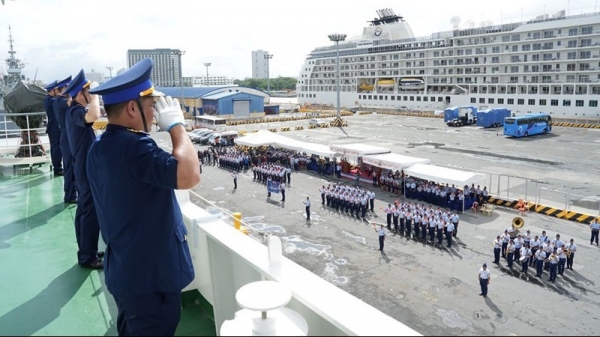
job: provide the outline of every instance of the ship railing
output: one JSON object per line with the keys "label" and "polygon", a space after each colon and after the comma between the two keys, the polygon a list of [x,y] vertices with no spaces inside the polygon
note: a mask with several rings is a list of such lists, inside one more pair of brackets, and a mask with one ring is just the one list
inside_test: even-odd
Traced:
{"label": "ship railing", "polygon": [[225,320],[232,320],[239,309],[236,300],[236,291],[248,283],[265,280],[278,282],[291,290],[292,298],[287,307],[301,315],[307,322],[310,335],[419,335],[419,333],[333,284],[344,277],[337,278],[329,282],[282,255],[281,250],[274,249],[270,242],[275,235],[280,237],[283,248],[297,241],[286,239],[284,227],[271,223],[261,215],[240,222],[248,231],[238,230],[232,224],[241,216],[220,208],[196,193],[188,190],[181,190],[176,193],[188,232],[188,241],[197,278],[184,291],[197,290],[213,306],[215,326],[219,332]]}
{"label": "ship railing", "polygon": [[[0,122],[0,166],[13,166],[15,169],[20,166],[27,166],[31,169],[33,166],[51,162],[49,154],[50,145],[48,137],[45,132],[46,126],[39,122],[40,116],[43,121],[46,115],[45,112],[32,112],[30,113],[12,113],[2,115],[3,119]],[[20,128],[13,123],[10,117],[19,117],[24,128]]]}

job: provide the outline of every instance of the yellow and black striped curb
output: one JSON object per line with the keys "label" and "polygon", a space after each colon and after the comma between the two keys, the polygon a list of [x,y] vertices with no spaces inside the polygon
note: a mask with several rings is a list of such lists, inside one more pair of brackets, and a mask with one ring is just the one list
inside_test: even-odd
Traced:
{"label": "yellow and black striped curb", "polygon": [[282,127],[281,130],[281,132],[288,131],[290,131],[290,127]]}
{"label": "yellow and black striped curb", "polygon": [[309,125],[308,128],[311,129],[315,129],[319,127],[316,125]]}
{"label": "yellow and black striped curb", "polygon": [[373,112],[371,111],[361,111],[357,114],[362,115],[366,115],[373,114]]}
{"label": "yellow and black striped curb", "polygon": [[577,123],[557,122],[553,122],[552,125],[553,126],[571,127],[586,128],[591,128],[600,129],[600,124],[591,124]]}
{"label": "yellow and black striped curb", "polygon": [[295,130],[304,130],[304,127],[302,126],[297,126],[296,125]]}
{"label": "yellow and black striped curb", "polygon": [[279,129],[273,128],[269,129],[270,132],[276,133],[278,130]]}
{"label": "yellow and black striped curb", "polygon": [[329,124],[323,123],[325,124],[320,124],[320,127],[323,128],[328,128],[329,126]]}
{"label": "yellow and black striped curb", "polygon": [[[589,224],[595,217],[591,215],[576,212],[563,210],[561,209],[536,204],[531,202],[527,202],[527,206],[529,210],[537,213],[577,222],[587,224]],[[495,205],[507,207],[512,208],[516,208],[518,201],[514,200],[506,200],[493,197],[489,195],[487,202]],[[596,218],[600,221],[600,216]]]}

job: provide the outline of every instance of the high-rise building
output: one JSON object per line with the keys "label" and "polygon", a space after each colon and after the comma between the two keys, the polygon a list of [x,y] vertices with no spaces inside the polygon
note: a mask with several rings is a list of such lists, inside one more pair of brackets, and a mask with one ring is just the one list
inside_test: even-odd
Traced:
{"label": "high-rise building", "polygon": [[265,55],[268,55],[268,51],[258,50],[252,52],[252,78],[259,79],[268,78],[268,61],[265,57]]}
{"label": "high-rise building", "polygon": [[182,52],[178,49],[131,49],[127,51],[127,57],[128,67],[132,67],[136,63],[145,58],[151,58],[154,63],[153,69],[151,75],[151,79],[155,86],[170,87],[177,87],[182,86],[180,82],[182,71],[182,66],[180,62]]}

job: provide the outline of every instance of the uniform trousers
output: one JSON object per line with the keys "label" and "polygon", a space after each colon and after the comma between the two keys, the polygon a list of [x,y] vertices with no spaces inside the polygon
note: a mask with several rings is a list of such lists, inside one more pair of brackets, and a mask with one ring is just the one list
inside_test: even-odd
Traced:
{"label": "uniform trousers", "polygon": [[569,257],[567,259],[567,267],[568,269],[572,269],[573,265],[573,261],[575,254],[575,252],[571,252]]}
{"label": "uniform trousers", "polygon": [[174,336],[177,327],[180,320],[181,310],[181,292],[167,293],[158,292],[144,295],[113,295],[118,308],[117,325],[117,331],[119,336]]}
{"label": "uniform trousers", "polygon": [[590,244],[594,244],[592,243],[594,242],[598,245],[599,240],[598,239],[600,230],[596,230],[592,229],[591,231],[591,235]]}
{"label": "uniform trousers", "polygon": [[100,232],[98,219],[90,187],[88,180],[78,181],[78,188],[79,196],[77,202],[77,207],[75,215],[75,228],[78,247],[78,264],[85,265],[94,262],[97,258],[99,234]]}
{"label": "uniform trousers", "polygon": [[381,235],[379,237],[379,244],[380,248],[379,250],[383,252],[384,246],[384,242],[385,236]]}
{"label": "uniform trousers", "polygon": [[492,263],[499,264],[500,260],[500,258],[501,248],[494,248],[494,262]]}
{"label": "uniform trousers", "polygon": [[543,272],[543,268],[544,262],[543,260],[536,260],[536,276],[541,277]]}
{"label": "uniform trousers", "polygon": [[481,292],[484,297],[487,296],[488,290],[488,279],[480,279]]}
{"label": "uniform trousers", "polygon": [[63,161],[62,151],[60,145],[60,138],[61,132],[59,127],[55,126],[48,129],[47,133],[49,138],[50,144],[51,162],[52,160],[53,171],[56,173],[63,171],[63,166],[62,159]]}
{"label": "uniform trousers", "polygon": [[306,214],[307,220],[310,220],[310,206],[306,206]]}
{"label": "uniform trousers", "polygon": [[62,153],[63,159],[63,169],[64,173],[63,177],[64,181],[64,200],[65,202],[77,200],[77,186],[75,181],[73,159],[69,146],[69,142],[67,137],[67,133],[63,130],[60,134],[60,148]]}

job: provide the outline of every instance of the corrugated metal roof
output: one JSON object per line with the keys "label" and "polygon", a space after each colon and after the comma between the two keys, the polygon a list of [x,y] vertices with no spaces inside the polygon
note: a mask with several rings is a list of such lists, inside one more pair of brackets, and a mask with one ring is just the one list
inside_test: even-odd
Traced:
{"label": "corrugated metal roof", "polygon": [[240,92],[234,91],[230,92],[228,91],[223,91],[225,92],[221,92],[213,94],[209,94],[202,97],[202,99],[207,100],[215,100],[220,99],[226,97],[232,96],[233,95],[240,94]]}
{"label": "corrugated metal roof", "polygon": [[[221,90],[225,88],[232,87],[237,87],[235,86],[224,86],[220,87],[183,87],[183,96],[186,98],[199,98],[211,92]],[[182,92],[181,87],[157,87],[156,90],[160,91],[166,95],[178,98],[182,97]]]}

